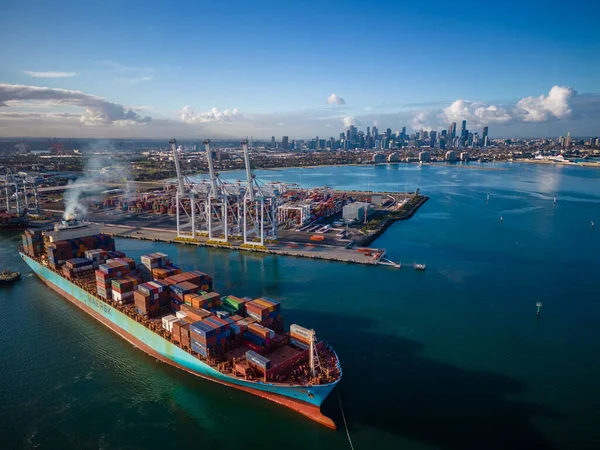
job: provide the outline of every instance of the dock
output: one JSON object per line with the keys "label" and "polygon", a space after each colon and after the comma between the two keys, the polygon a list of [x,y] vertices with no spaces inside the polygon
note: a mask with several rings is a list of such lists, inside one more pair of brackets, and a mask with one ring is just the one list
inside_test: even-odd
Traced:
{"label": "dock", "polygon": [[231,250],[256,252],[284,256],[290,256],[347,263],[380,266],[388,266],[400,268],[400,264],[385,258],[386,253],[384,249],[370,248],[366,249],[347,248],[336,246],[331,246],[314,243],[281,242],[275,243],[268,243],[262,248],[255,246],[243,246],[241,242],[209,242],[207,237],[199,236],[195,239],[177,239],[175,231],[166,229],[97,223],[103,233],[119,238],[144,240],[202,247],[210,247]]}

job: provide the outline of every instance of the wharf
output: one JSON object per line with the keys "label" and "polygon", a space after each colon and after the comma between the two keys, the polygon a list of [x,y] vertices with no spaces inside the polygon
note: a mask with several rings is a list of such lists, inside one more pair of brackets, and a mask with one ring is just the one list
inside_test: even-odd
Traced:
{"label": "wharf", "polygon": [[270,243],[265,244],[265,248],[244,248],[241,242],[209,242],[206,237],[198,236],[194,241],[190,239],[184,240],[177,240],[175,231],[164,229],[98,223],[102,232],[114,237],[146,240],[204,247],[209,247],[233,250],[258,252],[268,254],[282,255],[349,263],[369,265],[378,265],[385,254],[385,250],[373,249],[368,253],[358,251],[354,248],[348,248],[315,244],[301,244],[288,242]]}

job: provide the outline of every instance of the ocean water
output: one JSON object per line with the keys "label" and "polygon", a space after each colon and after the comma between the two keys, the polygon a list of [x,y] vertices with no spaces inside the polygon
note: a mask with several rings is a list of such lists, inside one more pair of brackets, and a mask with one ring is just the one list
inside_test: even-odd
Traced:
{"label": "ocean water", "polygon": [[[374,245],[386,248],[390,258],[406,264],[401,270],[151,243],[151,251],[165,251],[185,269],[200,269],[214,275],[216,291],[243,296],[265,295],[282,301],[286,322],[311,326],[335,347],[343,363],[344,378],[322,409],[341,426],[335,433],[275,404],[189,375],[145,355],[45,287],[17,257],[18,233],[0,235],[0,265],[20,269],[25,276],[18,284],[0,290],[0,448],[89,448],[102,449],[229,448],[264,449],[349,448],[337,396],[339,392],[355,449],[600,449],[600,207],[600,171],[587,168],[502,163],[486,165],[392,165],[256,171],[258,179],[350,189],[420,190],[431,198],[412,219],[395,223]],[[135,257],[150,251],[148,242],[118,239],[117,248]],[[408,266],[415,261],[428,264],[426,272],[417,272]],[[224,179],[244,178],[242,173],[224,173]],[[535,317],[537,301],[543,302],[541,317]]]}

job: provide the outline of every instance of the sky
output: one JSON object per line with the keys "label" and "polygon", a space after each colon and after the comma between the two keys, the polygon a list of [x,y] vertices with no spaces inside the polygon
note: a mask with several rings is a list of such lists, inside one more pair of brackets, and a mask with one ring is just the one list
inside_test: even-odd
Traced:
{"label": "sky", "polygon": [[179,1],[159,2],[130,0],[97,2],[32,0],[0,3],[0,137],[196,138],[277,137],[288,135],[292,139],[337,136],[351,124],[412,131],[448,128],[449,122],[467,120],[467,127],[475,132],[488,125],[490,137],[551,137],[561,135],[600,136],[600,36],[594,25],[600,11],[600,2],[574,0],[566,4],[555,1],[453,2],[434,0],[424,2],[374,1]]}

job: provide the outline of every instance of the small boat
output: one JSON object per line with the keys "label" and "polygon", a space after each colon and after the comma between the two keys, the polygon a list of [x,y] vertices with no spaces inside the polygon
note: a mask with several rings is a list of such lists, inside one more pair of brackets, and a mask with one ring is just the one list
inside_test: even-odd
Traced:
{"label": "small boat", "polygon": [[424,271],[426,267],[426,265],[425,264],[421,264],[415,263],[414,266],[415,269],[420,271]]}
{"label": "small boat", "polygon": [[20,279],[22,273],[18,272],[13,272],[8,269],[4,269],[0,274],[0,284],[10,284]]}

